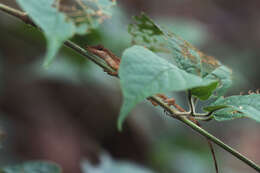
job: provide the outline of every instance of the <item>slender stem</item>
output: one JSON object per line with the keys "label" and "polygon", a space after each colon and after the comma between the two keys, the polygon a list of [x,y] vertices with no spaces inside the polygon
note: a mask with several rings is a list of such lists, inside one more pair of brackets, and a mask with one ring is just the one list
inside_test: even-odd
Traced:
{"label": "slender stem", "polygon": [[[64,46],[65,44],[68,48],[69,47],[77,52],[82,55],[86,57],[105,70],[105,71],[110,72],[115,72],[114,70],[105,63],[102,61],[95,55],[89,52],[85,49],[82,48],[76,44],[68,40],[69,41],[64,42]],[[23,21],[24,23],[29,24],[33,26],[37,27],[30,19],[27,14],[23,12],[5,5],[0,3],[0,10]]]}
{"label": "slender stem", "polygon": [[8,6],[1,3],[0,4],[0,10],[4,12],[10,14],[8,15],[14,16],[18,18],[27,24],[31,24],[31,25],[35,26],[35,25],[30,19],[26,13],[16,9]]}
{"label": "slender stem", "polygon": [[215,152],[212,142],[208,139],[207,138],[207,142],[211,151],[214,162],[216,173],[219,173],[219,170],[217,161]]}
{"label": "slender stem", "polygon": [[[258,165],[246,157],[220,140],[208,132],[197,125],[191,121],[186,117],[179,116],[173,115],[173,117],[179,120],[187,125],[200,134],[216,144],[236,157],[257,171],[260,172],[260,168],[259,165]],[[173,113],[170,107],[159,99],[153,96],[153,97],[150,98],[157,103],[167,111],[170,113]]]}
{"label": "slender stem", "polygon": [[[255,163],[241,154],[237,151],[224,143],[220,140],[211,134],[194,123],[187,118],[185,117],[175,115],[176,111],[174,110],[169,106],[158,98],[154,96],[153,96],[149,98],[151,99],[159,105],[166,111],[170,113],[169,115],[179,120],[184,123],[203,136],[210,140],[242,161],[259,172],[260,172],[260,167]],[[95,63],[106,71],[109,72],[115,72],[110,67],[103,62],[96,56],[94,55],[70,41],[67,41],[63,44],[71,48],[77,52]],[[26,23],[35,26],[34,24],[25,13],[7,6],[0,3],[0,10],[1,10],[7,13],[20,19]]]}
{"label": "slender stem", "polygon": [[103,71],[110,72],[115,72],[115,70],[108,66],[105,62],[100,60],[100,58],[99,58],[95,55],[87,51],[86,49],[82,48],[76,44],[68,40],[63,44],[72,49],[83,56],[87,58],[99,66],[105,70]]}
{"label": "slender stem", "polygon": [[10,7],[1,3],[0,2],[0,6],[1,10],[11,15],[19,18],[23,18],[23,17],[27,16],[26,13],[16,9]]}
{"label": "slender stem", "polygon": [[204,113],[194,113],[194,116],[197,117],[208,117],[212,115],[215,111],[210,111],[212,112]]}
{"label": "slender stem", "polygon": [[205,130],[201,128],[186,118],[185,117],[181,117],[178,119],[193,129],[197,132],[199,133],[203,136],[207,138],[222,148],[230,153],[236,157],[240,160],[247,164],[251,167],[255,169],[256,171],[260,172],[260,168],[259,165],[258,165],[249,159],[244,156],[236,150],[232,148],[226,144],[224,143],[220,140]]}
{"label": "slender stem", "polygon": [[192,116],[194,116],[195,112],[195,107],[193,98],[190,89],[188,92],[188,100],[189,106],[191,113]]}
{"label": "slender stem", "polygon": [[193,118],[199,121],[209,121],[213,119],[214,117],[212,114],[211,116],[205,117],[195,117]]}

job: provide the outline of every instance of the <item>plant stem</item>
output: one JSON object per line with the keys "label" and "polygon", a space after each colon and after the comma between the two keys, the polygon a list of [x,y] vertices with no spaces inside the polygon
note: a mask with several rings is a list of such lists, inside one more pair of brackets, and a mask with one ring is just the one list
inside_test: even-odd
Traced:
{"label": "plant stem", "polygon": [[[259,166],[255,163],[241,154],[237,151],[224,143],[220,140],[211,134],[194,123],[187,118],[186,117],[178,116],[175,115],[175,110],[173,109],[165,103],[155,96],[151,96],[150,99],[151,99],[159,105],[165,110],[170,113],[172,117],[177,119],[184,123],[200,134],[216,144],[236,157],[257,171],[260,172],[260,166]],[[77,52],[83,56],[87,58],[92,61],[99,66],[105,70],[103,71],[114,73],[112,72],[116,72],[111,68],[104,62],[102,61],[95,55],[82,48],[76,44],[70,41],[67,41],[63,44]],[[26,23],[35,26],[35,25],[25,13],[0,3],[0,10],[5,12],[20,19],[21,20]]]}
{"label": "plant stem", "polygon": [[189,89],[188,94],[188,100],[189,106],[191,113],[192,116],[195,116],[193,115],[197,112],[195,112],[195,108],[194,101],[192,97],[191,91]]}
{"label": "plant stem", "polygon": [[76,44],[68,40],[63,44],[66,45],[68,47],[72,49],[76,52],[87,58],[102,68],[103,68],[104,71],[109,72],[115,72],[115,70],[110,67],[104,62],[99,59],[101,58],[97,58],[99,57],[87,51],[86,49],[82,48]]}
{"label": "plant stem", "polygon": [[12,16],[14,16],[20,19],[27,24],[31,24],[31,25],[35,26],[35,25],[30,19],[26,13],[21,11],[8,6],[1,3],[0,4],[0,10],[1,10],[6,13],[7,13]]}
{"label": "plant stem", "polygon": [[[115,71],[105,63],[98,58],[97,56],[93,54],[88,52],[87,50],[82,48],[76,44],[68,40],[63,44],[65,45],[68,47],[69,47],[74,50],[78,53],[82,55],[90,60],[105,70],[105,71],[110,72],[110,71],[113,72]],[[10,7],[1,3],[0,4],[0,10],[23,21],[24,23],[29,24],[35,27],[37,27],[33,22],[28,16],[26,13],[16,9]]]}
{"label": "plant stem", "polygon": [[230,153],[237,158],[245,163],[249,166],[256,170],[258,172],[260,172],[260,166],[243,155],[236,150],[226,144],[208,132],[191,121],[186,117],[173,115],[175,111],[169,106],[158,98],[154,96],[153,96],[149,98],[151,99],[159,105],[165,110],[170,113],[170,115],[184,123],[200,134],[216,144],[225,150]]}
{"label": "plant stem", "polygon": [[260,168],[259,165],[258,165],[249,159],[247,158],[237,151],[220,140],[205,130],[201,128],[195,124],[191,121],[184,117],[180,117],[179,120],[181,121],[205,137],[219,146],[230,153],[236,157],[240,160],[247,164],[251,167],[255,169],[256,171],[260,172]]}

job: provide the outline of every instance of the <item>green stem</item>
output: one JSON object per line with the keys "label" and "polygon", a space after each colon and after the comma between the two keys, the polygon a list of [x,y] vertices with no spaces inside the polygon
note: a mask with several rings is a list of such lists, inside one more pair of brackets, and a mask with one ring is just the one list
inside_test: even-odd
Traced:
{"label": "green stem", "polygon": [[[153,95],[152,97],[149,97],[165,110],[170,113],[172,117],[177,119],[184,123],[193,129],[200,134],[216,144],[236,157],[257,171],[260,172],[260,166],[259,166],[255,163],[241,154],[239,152],[227,145],[217,138],[191,121],[185,117],[175,115],[176,111],[165,103]],[[96,64],[101,67],[106,71],[111,73],[115,71],[98,58],[98,57],[84,49],[74,43],[70,41],[67,41],[63,44],[71,48],[80,54],[92,61]],[[25,13],[0,3],[0,10],[5,12],[20,19],[21,20],[26,23],[35,26],[35,25],[29,18]]]}
{"label": "green stem", "polygon": [[[76,44],[68,40],[63,44],[70,48],[74,50],[78,53],[82,55],[92,61],[99,66],[105,70],[105,71],[110,72],[115,72],[114,70],[105,63],[102,61],[95,55],[89,52],[85,49],[82,48]],[[37,27],[33,22],[28,16],[27,14],[23,12],[5,5],[0,3],[0,10],[1,10],[12,16],[13,16],[23,21],[24,23],[29,24],[35,27]]]}
{"label": "green stem", "polygon": [[191,113],[192,116],[195,116],[193,115],[197,112],[195,112],[195,108],[194,101],[192,97],[191,91],[189,89],[188,94],[188,100],[189,106]]}
{"label": "green stem", "polygon": [[240,160],[247,164],[251,167],[255,169],[256,171],[260,172],[260,168],[259,165],[258,165],[249,159],[244,156],[236,150],[232,148],[226,144],[224,143],[220,140],[205,130],[201,128],[195,124],[191,121],[184,117],[181,117],[178,119],[193,129],[200,134],[216,144],[236,157]]}
{"label": "green stem", "polygon": [[0,4],[0,10],[1,10],[7,13],[12,16],[14,16],[18,18],[27,24],[31,24],[31,25],[35,26],[26,13],[21,11],[8,6],[1,3]]}
{"label": "green stem", "polygon": [[173,115],[175,111],[169,106],[158,98],[154,96],[153,96],[149,98],[153,99],[152,100],[162,107],[174,117],[172,118],[175,118],[186,124],[186,125],[190,127],[197,132],[208,139],[213,142],[239,159],[254,169],[258,172],[260,172],[260,166],[243,155],[237,151],[220,140],[211,134],[194,123],[187,118],[187,117]]}

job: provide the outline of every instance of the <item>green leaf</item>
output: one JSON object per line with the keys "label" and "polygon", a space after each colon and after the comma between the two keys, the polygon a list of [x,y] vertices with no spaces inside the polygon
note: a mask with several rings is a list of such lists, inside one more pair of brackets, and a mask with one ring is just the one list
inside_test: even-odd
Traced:
{"label": "green leaf", "polygon": [[[111,16],[112,14],[112,7],[116,5],[116,0],[98,0],[97,2],[96,0],[96,5],[98,10],[102,11],[102,13],[108,16]],[[84,0],[87,1],[93,2],[93,0]]]}
{"label": "green leaf", "polygon": [[228,68],[227,67],[222,65],[223,66],[221,66],[217,68],[204,78],[206,79],[217,80],[219,81],[215,83],[212,83],[211,85],[204,87],[195,88],[191,90],[191,94],[198,98],[202,100],[206,100],[210,98],[213,94],[217,96],[218,97],[223,96],[230,87],[231,87],[232,83],[232,71]]}
{"label": "green leaf", "polygon": [[135,44],[143,45],[153,51],[158,52],[163,52],[169,55],[170,61],[177,65],[181,69],[185,70],[186,72],[194,74],[202,77],[206,77],[215,80],[217,79],[220,83],[220,85],[214,84],[210,86],[197,88],[192,90],[192,94],[202,100],[206,100],[212,95],[213,91],[217,88],[216,95],[223,95],[228,88],[230,87],[231,83],[231,71],[226,67],[221,65],[221,63],[212,57],[204,54],[197,49],[189,43],[177,35],[169,32],[165,30],[144,14],[140,16],[135,17],[135,23],[129,26],[129,32],[132,36],[133,40],[131,41]]}
{"label": "green leaf", "polygon": [[216,119],[220,118],[221,119],[227,120],[236,118],[247,117],[255,120],[259,122],[260,122],[260,94],[251,94],[249,95],[244,95],[232,96],[224,98],[222,97],[220,98],[209,106],[204,109],[207,110],[211,110],[217,107],[225,106],[230,108],[228,108],[222,109],[213,113]]}
{"label": "green leaf", "polygon": [[246,116],[244,114],[237,111],[234,108],[230,107],[226,107],[228,108],[223,108],[219,109],[216,113],[218,114],[215,114],[214,119],[218,121],[224,121],[236,119],[241,118],[245,118]]}
{"label": "green leaf", "polygon": [[118,123],[118,128],[122,130],[122,124],[124,120],[130,111],[134,106],[142,101],[146,98],[155,94],[160,93],[164,93],[174,91],[183,91],[194,88],[199,87],[211,85],[217,81],[206,79],[202,79],[201,77],[188,73],[183,70],[179,69],[178,67],[153,53],[152,51],[141,46],[133,46],[133,47],[126,49],[123,54],[122,59],[120,66],[119,72],[120,82],[123,94],[124,100],[123,105],[121,109],[119,118]]}
{"label": "green leaf", "polygon": [[225,105],[218,105],[216,106],[209,106],[204,108],[204,110],[208,112],[212,112],[222,109],[229,107]]}
{"label": "green leaf", "polygon": [[23,164],[13,166],[9,166],[2,168],[1,173],[61,173],[61,168],[55,164],[54,163],[44,162],[40,162],[36,161],[34,162],[27,162]]}
{"label": "green leaf", "polygon": [[144,46],[151,50],[155,52],[169,52],[169,50],[167,48],[167,43],[163,37],[164,35],[163,31],[147,16],[143,13],[142,12],[141,16],[135,16],[134,15],[135,23],[129,25],[128,30],[128,31],[132,36],[132,43]]}
{"label": "green leaf", "polygon": [[207,86],[204,86],[191,89],[191,94],[196,97],[197,97],[202,100],[206,100],[211,96],[213,92],[217,87],[219,82],[215,81],[217,82],[214,82]]}
{"label": "green leaf", "polygon": [[207,79],[218,80],[220,85],[218,87],[216,90],[216,94],[219,98],[219,96],[223,96],[226,92],[231,86],[232,84],[232,72],[228,67],[221,65],[223,66],[221,66],[217,68],[213,71],[207,76],[206,77]]}
{"label": "green leaf", "polygon": [[[55,7],[59,6],[66,7],[66,6],[57,1],[51,0],[17,0],[17,2],[21,7],[30,17],[39,28],[43,31],[47,41],[47,53],[46,53],[44,65],[48,66],[54,58],[64,42],[76,34],[84,34],[88,33],[91,29],[95,28],[102,22],[107,18],[110,17],[110,9],[117,1],[107,0],[92,1],[88,0],[80,1],[73,2],[76,3],[65,9],[74,9],[74,11],[69,11],[67,15],[64,11],[64,13],[60,11]],[[92,6],[86,6],[90,4]],[[78,6],[78,8],[75,7]]]}
{"label": "green leaf", "polygon": [[106,154],[102,154],[101,156],[99,165],[92,165],[89,161],[85,160],[82,163],[82,172],[85,173],[152,173],[154,172],[146,168],[130,162],[113,160],[110,156]]}
{"label": "green leaf", "polygon": [[129,32],[133,37],[133,43],[136,44],[142,45],[148,48],[153,51],[159,52],[163,52],[168,54],[174,59],[177,66],[181,69],[185,70],[186,72],[194,74],[199,76],[204,77],[210,73],[222,64],[214,58],[210,56],[204,54],[189,43],[180,37],[173,33],[168,32],[158,25],[148,17],[144,14],[140,15],[142,16],[135,17],[136,23],[129,25]]}
{"label": "green leaf", "polygon": [[18,3],[25,12],[27,12],[30,17],[35,23],[38,26],[42,29],[46,38],[47,42],[47,53],[45,57],[45,60],[44,65],[47,66],[49,65],[55,56],[62,45],[64,41],[65,41],[70,38],[75,34],[77,33],[84,34],[87,30],[87,25],[83,25],[77,26],[70,20],[66,17],[66,15],[60,12],[55,8],[53,7],[54,1],[55,0],[17,0]]}

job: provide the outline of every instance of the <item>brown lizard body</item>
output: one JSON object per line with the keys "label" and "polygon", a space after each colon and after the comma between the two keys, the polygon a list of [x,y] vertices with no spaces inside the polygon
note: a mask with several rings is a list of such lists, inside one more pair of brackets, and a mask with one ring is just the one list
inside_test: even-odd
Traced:
{"label": "brown lizard body", "polygon": [[87,50],[90,52],[96,55],[104,60],[110,67],[116,71],[116,72],[113,73],[109,72],[107,72],[111,75],[116,76],[118,75],[118,71],[120,63],[120,58],[118,57],[110,51],[110,50],[106,48],[102,45],[98,45],[96,46],[89,46],[88,45]]}

